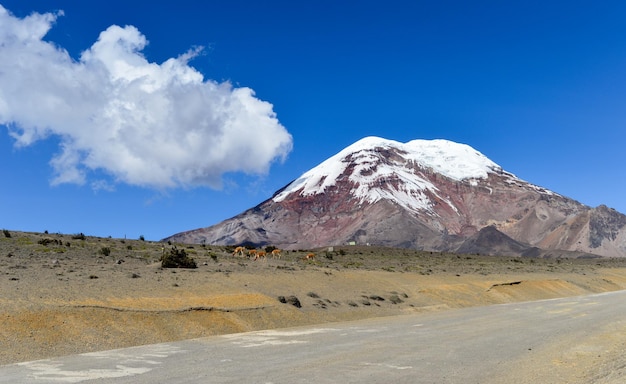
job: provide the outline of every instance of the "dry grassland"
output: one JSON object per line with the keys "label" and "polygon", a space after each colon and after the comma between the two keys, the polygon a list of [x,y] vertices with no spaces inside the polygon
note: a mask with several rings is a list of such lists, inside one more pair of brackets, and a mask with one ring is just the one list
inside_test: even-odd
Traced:
{"label": "dry grassland", "polygon": [[[229,333],[448,309],[472,306],[580,295],[624,289],[626,285],[626,259],[527,259],[445,254],[399,249],[351,246],[320,250],[283,251],[282,257],[256,261],[242,256],[233,256],[231,247],[174,245],[136,240],[110,239],[71,235],[10,232],[0,235],[0,332],[0,364],[4,364],[71,354]],[[198,264],[196,269],[170,269],[161,267],[160,258],[174,247],[184,250]],[[316,254],[312,260],[304,258],[310,253]]]}

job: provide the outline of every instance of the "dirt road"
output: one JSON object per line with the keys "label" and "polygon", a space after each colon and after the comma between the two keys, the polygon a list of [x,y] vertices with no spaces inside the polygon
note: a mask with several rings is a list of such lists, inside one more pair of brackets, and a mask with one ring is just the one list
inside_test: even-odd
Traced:
{"label": "dirt road", "polygon": [[314,326],[244,333],[75,356],[0,367],[0,382],[21,383],[35,380],[39,383],[74,383],[88,380],[94,383],[152,383],[156,382],[219,383],[291,383],[298,382],[337,383],[337,378],[346,383],[508,383],[621,383],[626,378],[625,359],[622,352],[626,341],[626,306],[621,305],[626,299],[626,290],[605,294],[552,300],[477,307],[423,314],[381,318]]}

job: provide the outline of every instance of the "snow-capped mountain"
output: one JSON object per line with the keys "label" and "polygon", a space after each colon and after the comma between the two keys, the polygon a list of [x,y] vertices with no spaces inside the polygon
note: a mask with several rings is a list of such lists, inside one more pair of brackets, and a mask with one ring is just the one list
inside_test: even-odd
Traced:
{"label": "snow-capped mountain", "polygon": [[[367,137],[351,145],[307,172],[280,190],[270,199],[232,218],[213,226],[177,234],[165,240],[195,243],[234,245],[238,244],[273,245],[287,249],[300,249],[352,243],[406,247],[429,250],[451,251],[471,249],[473,253],[491,253],[504,248],[486,244],[496,239],[501,242],[509,240],[521,244],[506,248],[508,254],[542,256],[541,250],[577,252],[573,256],[589,254],[608,256],[626,256],[626,216],[603,206],[591,208],[553,192],[521,180],[469,146],[445,140],[415,140],[405,143],[374,137]],[[492,236],[493,229],[504,236]]]}
{"label": "snow-capped mountain", "polygon": [[[519,181],[513,175],[503,172],[502,168],[469,146],[445,140],[416,140],[405,143],[374,137],[367,137],[348,147],[304,174],[274,197],[273,201],[280,202],[294,193],[304,196],[326,193],[345,178],[353,186],[350,192],[361,203],[373,204],[381,200],[391,200],[410,211],[434,213],[433,208],[435,201],[428,196],[434,196],[454,210],[454,206],[449,199],[440,195],[439,188],[429,180],[429,175],[437,174],[457,182],[465,182],[477,187],[479,180],[488,178],[488,173],[496,173],[506,178],[512,183]],[[390,189],[388,184],[395,186]],[[546,193],[552,193],[542,189]]]}
{"label": "snow-capped mountain", "polygon": [[[272,199],[276,202],[280,202],[294,193],[304,196],[322,194],[328,191],[344,178],[353,185],[350,194],[362,203],[372,204],[382,200],[392,200],[401,206],[412,211],[432,211],[433,201],[428,198],[425,191],[437,196],[438,188],[425,177],[421,177],[415,170],[420,167],[427,169],[456,181],[486,178],[488,173],[500,169],[496,164],[468,146],[444,140],[427,141],[423,140],[416,140],[405,144],[375,137],[368,137],[357,142],[304,174]],[[398,188],[386,188],[385,183],[393,182]],[[390,156],[394,151],[397,156]]]}

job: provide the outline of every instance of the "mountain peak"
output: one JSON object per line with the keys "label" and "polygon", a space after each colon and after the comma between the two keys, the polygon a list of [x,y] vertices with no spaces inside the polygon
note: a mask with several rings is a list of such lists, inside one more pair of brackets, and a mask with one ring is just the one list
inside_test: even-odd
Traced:
{"label": "mountain peak", "polygon": [[437,196],[437,189],[424,173],[435,173],[456,181],[487,178],[488,173],[502,172],[501,167],[470,146],[442,139],[430,140],[413,140],[406,143],[370,136],[362,139],[349,146],[305,173],[285,188],[272,199],[278,203],[293,194],[305,196],[327,193],[339,183],[349,183],[353,197],[371,203],[384,199],[390,199],[411,210],[428,210],[432,202],[425,194],[425,190]]}
{"label": "mountain peak", "polygon": [[573,258],[590,253],[607,256],[626,256],[626,216],[603,207],[592,209],[573,200],[519,179],[470,146],[446,140],[414,140],[404,143],[377,137],[365,137],[319,164],[257,206],[214,226],[174,235],[170,239],[213,244],[242,244],[273,245],[285,249],[301,249],[350,243],[383,245],[441,251],[472,250],[482,253],[497,253],[542,256],[542,250],[549,250],[550,254]]}

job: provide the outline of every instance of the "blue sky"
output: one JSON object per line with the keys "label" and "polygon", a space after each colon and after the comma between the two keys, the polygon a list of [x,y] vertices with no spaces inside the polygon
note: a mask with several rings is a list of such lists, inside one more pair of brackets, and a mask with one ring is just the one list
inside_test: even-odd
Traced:
{"label": "blue sky", "polygon": [[626,140],[626,3],[618,1],[383,1],[338,2],[334,1],[155,1],[151,3],[113,0],[108,2],[0,0],[0,95],[0,227],[12,230],[55,232],[158,240],[175,233],[216,224],[260,203],[301,174],[360,138],[372,135],[400,141],[441,138],[467,143],[516,176],[592,206],[604,204],[626,213],[626,179],[624,147]]}

